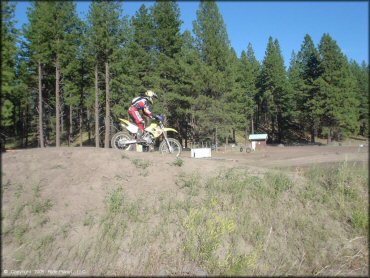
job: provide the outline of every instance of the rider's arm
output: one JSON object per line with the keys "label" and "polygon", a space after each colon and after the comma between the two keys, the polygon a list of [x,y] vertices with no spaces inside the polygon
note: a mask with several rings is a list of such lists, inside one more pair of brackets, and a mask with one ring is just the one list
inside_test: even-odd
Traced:
{"label": "rider's arm", "polygon": [[146,100],[144,103],[144,107],[143,111],[145,115],[152,119],[154,118],[154,116],[152,112],[150,110],[150,106],[148,102]]}
{"label": "rider's arm", "polygon": [[144,114],[150,118],[153,119],[154,117],[153,118],[153,113],[147,108],[149,107],[145,107],[143,110]]}

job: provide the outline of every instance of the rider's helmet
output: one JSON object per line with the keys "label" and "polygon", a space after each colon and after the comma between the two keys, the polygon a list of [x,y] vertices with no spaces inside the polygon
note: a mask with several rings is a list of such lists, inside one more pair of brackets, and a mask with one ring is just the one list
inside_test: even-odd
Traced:
{"label": "rider's helmet", "polygon": [[158,97],[156,93],[155,94],[152,90],[148,90],[145,92],[145,96],[151,103],[152,105],[153,103],[153,98],[159,99],[158,98]]}

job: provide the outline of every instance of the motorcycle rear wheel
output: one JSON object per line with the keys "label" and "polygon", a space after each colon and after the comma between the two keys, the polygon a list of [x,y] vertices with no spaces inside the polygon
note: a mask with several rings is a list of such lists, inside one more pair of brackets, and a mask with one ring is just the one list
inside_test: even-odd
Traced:
{"label": "motorcycle rear wheel", "polygon": [[133,149],[134,144],[124,144],[124,141],[129,140],[133,140],[132,136],[130,135],[126,132],[119,132],[115,134],[114,134],[111,140],[111,144],[112,148],[121,150],[130,151]]}
{"label": "motorcycle rear wheel", "polygon": [[166,142],[166,140],[163,140],[160,145],[159,148],[160,153],[165,154],[167,154],[179,156],[181,152],[182,148],[182,147],[179,141],[175,139],[171,138],[168,138],[168,141],[172,149],[172,153],[170,152]]}

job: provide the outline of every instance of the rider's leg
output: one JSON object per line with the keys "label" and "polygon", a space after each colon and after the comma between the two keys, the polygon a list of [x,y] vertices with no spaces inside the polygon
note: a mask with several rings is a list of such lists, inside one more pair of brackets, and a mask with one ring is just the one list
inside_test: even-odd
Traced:
{"label": "rider's leg", "polygon": [[133,109],[129,109],[129,114],[133,120],[134,120],[137,125],[139,129],[137,134],[139,139],[140,138],[141,138],[144,132],[144,125],[145,121],[142,118],[139,112],[139,111]]}

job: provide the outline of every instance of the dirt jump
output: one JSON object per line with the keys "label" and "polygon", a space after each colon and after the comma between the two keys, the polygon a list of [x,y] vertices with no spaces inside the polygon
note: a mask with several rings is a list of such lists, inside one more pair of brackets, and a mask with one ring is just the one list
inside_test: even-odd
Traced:
{"label": "dirt jump", "polygon": [[[291,176],[301,169],[316,165],[339,163],[345,161],[361,163],[362,167],[367,167],[368,152],[366,147],[352,146],[337,146],[269,147],[250,153],[240,152],[238,148],[221,149],[212,152],[212,158],[190,158],[190,151],[183,151],[179,158],[154,152],[141,153],[90,147],[70,147],[18,150],[10,150],[2,153],[2,216],[2,268],[9,274],[24,271],[31,275],[169,275],[212,275],[210,269],[224,269],[220,265],[211,267],[210,257],[194,260],[190,242],[179,247],[176,242],[182,242],[185,236],[180,231],[188,227],[190,220],[174,220],[173,214],[166,214],[188,204],[189,198],[193,198],[196,203],[206,199],[199,191],[208,188],[211,179],[228,169],[241,169],[258,176],[273,169],[283,169]],[[263,267],[256,268],[257,261],[250,265],[247,260],[243,268],[255,270],[246,274],[264,274]],[[185,208],[177,211],[178,217],[187,217],[194,210]],[[309,269],[294,267],[296,274],[304,274]],[[122,215],[128,216],[121,226],[117,226]],[[224,259],[230,266],[239,264]],[[265,240],[269,242],[269,233],[265,232]],[[205,184],[200,190],[196,184]],[[331,274],[329,266],[324,273]],[[245,250],[252,250],[251,246],[247,245]],[[170,198],[179,202],[172,204]],[[124,200],[115,197],[124,195]],[[121,215],[116,212],[123,208]],[[220,238],[226,234],[220,232]]]}

